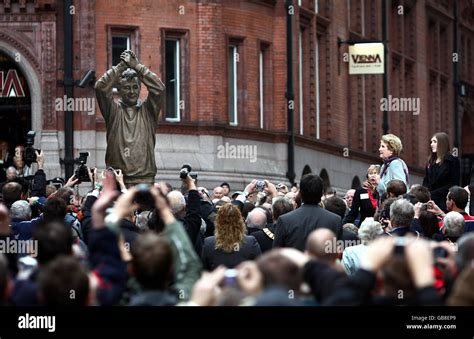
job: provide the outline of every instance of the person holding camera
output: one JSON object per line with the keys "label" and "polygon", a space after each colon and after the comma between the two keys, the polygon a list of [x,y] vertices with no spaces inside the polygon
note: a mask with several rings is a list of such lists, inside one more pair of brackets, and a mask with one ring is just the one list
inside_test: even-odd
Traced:
{"label": "person holding camera", "polygon": [[[105,173],[104,188],[102,193],[92,207],[92,223],[94,228],[90,236],[90,247],[94,247],[96,251],[103,250],[105,256],[110,258],[110,262],[105,258],[101,259],[115,265],[115,270],[119,269],[118,260],[122,261],[117,250],[111,252],[113,244],[110,240],[115,239],[115,247],[117,243],[117,237],[112,237],[112,234],[118,234],[121,220],[138,208],[137,201],[140,195],[146,195],[154,204],[154,211],[158,222],[163,224],[163,228],[160,232],[171,246],[173,262],[174,290],[178,298],[183,301],[189,299],[193,285],[199,279],[201,271],[201,264],[181,223],[177,221],[169,205],[167,198],[157,188],[153,187],[146,191],[133,186],[118,198],[111,213],[106,216],[105,212],[119,193],[116,191],[114,179],[110,173]],[[138,250],[135,246],[147,248],[146,244],[154,243],[158,244],[152,236],[148,236],[146,232],[142,238],[141,234],[133,245],[131,262],[135,276],[142,285],[144,293],[159,290],[168,285],[163,279],[169,279],[169,276],[160,275],[161,270],[157,267],[161,262],[161,258],[144,251]],[[122,271],[117,271],[118,279],[116,289],[123,288],[121,277]],[[107,236],[109,238],[109,245],[100,245],[97,241],[104,241]],[[98,261],[102,257],[97,255],[93,263],[96,268]],[[142,302],[136,301],[133,305],[140,305]],[[106,268],[99,267],[97,268],[108,272]],[[167,266],[166,273],[172,268]],[[156,254],[158,250],[150,253]],[[99,235],[102,239],[96,239]],[[91,248],[91,258],[93,253]],[[138,263],[143,263],[144,267]]]}
{"label": "person holding camera", "polygon": [[191,242],[193,244],[197,254],[201,254],[202,245],[204,240],[204,236],[201,232],[201,228],[202,222],[200,213],[201,209],[200,196],[198,192],[194,181],[189,172],[181,178],[183,185],[183,187],[186,191],[187,200],[182,193],[176,190],[170,192],[167,196],[172,211],[176,219],[182,223]]}

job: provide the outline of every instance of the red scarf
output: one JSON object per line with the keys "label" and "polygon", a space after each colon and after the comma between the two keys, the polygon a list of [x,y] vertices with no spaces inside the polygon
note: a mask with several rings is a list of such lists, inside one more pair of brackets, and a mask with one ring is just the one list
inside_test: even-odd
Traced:
{"label": "red scarf", "polygon": [[374,209],[375,210],[377,206],[377,201],[379,201],[375,198],[374,197],[371,190],[367,189],[367,190],[369,197],[369,198]]}

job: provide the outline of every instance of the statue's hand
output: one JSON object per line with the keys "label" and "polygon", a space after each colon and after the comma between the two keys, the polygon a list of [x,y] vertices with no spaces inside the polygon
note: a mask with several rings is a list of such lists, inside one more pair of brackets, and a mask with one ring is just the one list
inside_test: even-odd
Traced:
{"label": "statue's hand", "polygon": [[133,51],[129,50],[125,50],[127,51],[122,52],[121,56],[121,60],[126,63],[129,68],[135,69],[135,68],[139,63],[138,59],[136,55]]}

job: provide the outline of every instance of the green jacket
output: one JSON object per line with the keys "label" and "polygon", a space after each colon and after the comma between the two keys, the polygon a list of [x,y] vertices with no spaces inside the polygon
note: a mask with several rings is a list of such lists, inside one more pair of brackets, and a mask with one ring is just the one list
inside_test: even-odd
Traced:
{"label": "green jacket", "polygon": [[190,299],[193,286],[200,277],[201,275],[202,265],[201,261],[197,255],[189,238],[181,222],[177,221],[167,225],[166,225],[163,233],[170,243],[173,251],[173,262],[175,273],[175,283],[173,287],[177,291],[178,297],[180,301],[186,301]]}

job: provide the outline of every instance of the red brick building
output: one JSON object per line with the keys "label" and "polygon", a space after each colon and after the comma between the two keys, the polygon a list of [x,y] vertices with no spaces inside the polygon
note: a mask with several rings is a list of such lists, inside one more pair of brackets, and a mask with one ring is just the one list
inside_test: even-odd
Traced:
{"label": "red brick building", "polygon": [[[227,180],[236,187],[255,177],[266,177],[276,181],[285,180],[287,165],[286,38],[286,8],[283,0],[163,0],[97,1],[75,0],[71,12],[73,19],[74,77],[77,81],[89,69],[95,70],[98,78],[113,64],[124,47],[137,51],[140,61],[160,76],[167,85],[167,98],[157,136],[156,154],[159,178],[176,182],[177,171],[183,163],[190,163],[200,174],[201,184],[211,186]],[[310,171],[320,174],[342,191],[362,181],[368,164],[376,162],[382,127],[382,75],[349,75],[347,61],[348,44],[339,44],[338,40],[378,40],[382,39],[381,2],[365,0],[295,0],[293,9],[293,71],[296,145],[295,164],[297,179],[305,172]],[[389,94],[395,98],[420,98],[420,111],[418,116],[407,110],[389,112],[389,131],[400,136],[404,144],[402,156],[409,164],[414,183],[423,175],[423,166],[429,150],[429,139],[434,132],[446,131],[454,144],[455,131],[454,108],[454,61],[459,65],[459,156],[474,157],[474,139],[471,132],[474,122],[474,8],[471,1],[458,0],[458,54],[454,55],[454,2],[439,0],[389,0],[388,5],[388,64]],[[0,101],[0,118],[11,124],[15,112],[24,118],[24,126],[38,131],[37,146],[45,150],[50,176],[62,174],[59,159],[64,156],[64,112],[55,109],[55,99],[63,97],[63,72],[63,1],[2,0],[0,4],[0,54],[6,55],[5,64],[20,55],[17,68],[28,84],[31,103],[21,103],[22,111]],[[97,108],[95,115],[85,111],[74,112],[74,151],[91,151],[90,165],[105,168],[105,124]],[[92,87],[74,89],[74,97],[94,99]],[[255,158],[247,151],[255,147],[257,153]],[[31,121],[27,118],[28,104],[31,111]]]}

